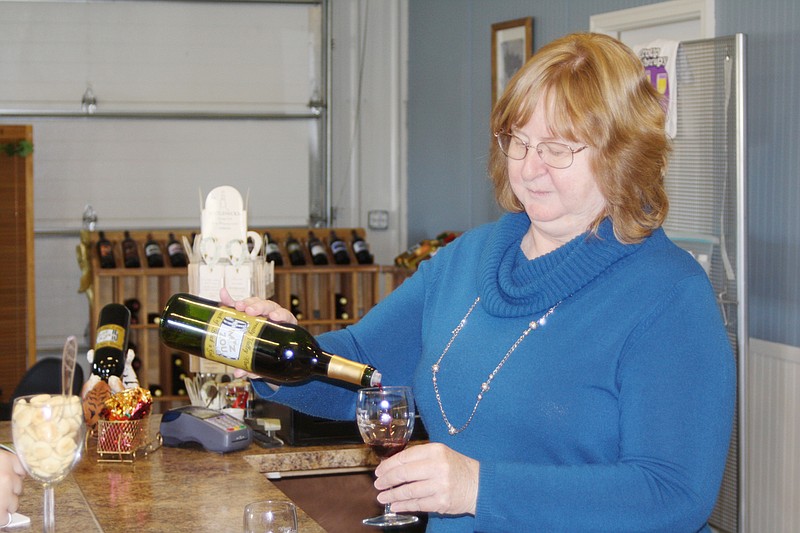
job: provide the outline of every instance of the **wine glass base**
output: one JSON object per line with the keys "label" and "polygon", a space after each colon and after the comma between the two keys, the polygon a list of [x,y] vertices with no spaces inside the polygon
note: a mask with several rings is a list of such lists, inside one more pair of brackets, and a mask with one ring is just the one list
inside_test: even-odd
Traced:
{"label": "wine glass base", "polygon": [[409,525],[417,522],[419,518],[413,515],[402,515],[393,513],[391,514],[387,514],[362,520],[362,523],[369,526],[384,527],[392,527]]}

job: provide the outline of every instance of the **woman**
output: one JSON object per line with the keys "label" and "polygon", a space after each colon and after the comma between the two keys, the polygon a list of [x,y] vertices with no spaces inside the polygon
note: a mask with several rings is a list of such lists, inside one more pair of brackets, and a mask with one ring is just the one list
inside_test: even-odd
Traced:
{"label": "woman", "polygon": [[[391,503],[394,511],[429,511],[429,531],[644,531],[685,532],[708,531],[706,522],[717,497],[730,436],[735,394],[734,359],[707,276],[691,257],[671,243],[660,228],[668,209],[663,183],[669,149],[659,97],[644,77],[641,63],[626,46],[607,36],[575,33],[543,47],[512,80],[492,113],[490,172],[499,204],[510,212],[497,222],[471,230],[443,249],[353,327],[319,336],[324,349],[377,366],[387,385],[411,384],[431,443],[410,448],[382,462],[376,471],[380,503]],[[260,393],[314,415],[345,419],[354,417],[354,392],[320,380],[300,386],[284,386],[273,394],[262,381],[255,384]],[[235,303],[223,294],[223,301],[251,314],[263,314],[277,320],[294,320],[286,310],[256,298]]]}

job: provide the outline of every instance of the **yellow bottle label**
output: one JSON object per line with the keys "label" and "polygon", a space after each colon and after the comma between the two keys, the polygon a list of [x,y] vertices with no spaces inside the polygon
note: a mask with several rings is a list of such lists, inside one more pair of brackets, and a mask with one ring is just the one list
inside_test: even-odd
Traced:
{"label": "yellow bottle label", "polygon": [[232,315],[230,311],[220,310],[214,312],[208,324],[208,329],[203,346],[204,358],[249,371],[253,370],[253,357],[255,344],[263,325],[253,317]]}
{"label": "yellow bottle label", "polygon": [[117,324],[107,324],[100,327],[97,331],[96,335],[95,350],[107,347],[115,348],[121,351],[123,347],[125,335],[125,329]]}

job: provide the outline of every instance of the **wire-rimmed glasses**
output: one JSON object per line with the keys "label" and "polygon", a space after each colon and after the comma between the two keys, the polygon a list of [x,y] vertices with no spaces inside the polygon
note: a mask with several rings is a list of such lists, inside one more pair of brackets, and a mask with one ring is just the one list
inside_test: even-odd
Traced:
{"label": "wire-rimmed glasses", "polygon": [[534,146],[510,133],[501,131],[494,134],[501,150],[508,158],[515,160],[523,160],[527,155],[529,149],[533,148],[546,165],[558,169],[565,169],[571,166],[574,160],[574,154],[582,151],[588,147],[588,144],[576,149],[562,143],[549,141],[545,142],[541,142]]}

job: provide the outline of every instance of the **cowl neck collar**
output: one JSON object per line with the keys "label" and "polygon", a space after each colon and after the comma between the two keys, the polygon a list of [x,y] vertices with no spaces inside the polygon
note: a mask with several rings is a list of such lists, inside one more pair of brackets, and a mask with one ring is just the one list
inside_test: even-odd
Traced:
{"label": "cowl neck collar", "polygon": [[553,251],[532,260],[527,260],[520,247],[522,238],[529,228],[531,222],[525,212],[506,214],[495,224],[481,258],[481,265],[478,272],[478,288],[483,308],[493,316],[508,317],[525,316],[550,307],[574,294],[593,280],[614,263],[637,250],[642,244],[626,245],[621,243],[615,238],[610,218],[602,222],[596,235],[588,232],[577,237]]}

